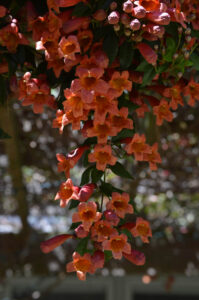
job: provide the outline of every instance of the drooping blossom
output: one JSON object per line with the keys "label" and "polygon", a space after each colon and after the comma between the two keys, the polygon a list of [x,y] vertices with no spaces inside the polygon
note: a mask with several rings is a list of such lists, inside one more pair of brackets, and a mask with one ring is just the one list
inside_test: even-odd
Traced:
{"label": "drooping blossom", "polygon": [[163,122],[163,120],[168,120],[166,121],[171,122],[173,119],[173,115],[171,111],[170,110],[169,104],[166,100],[162,99],[161,100],[158,106],[154,106],[153,108],[153,112],[155,116],[156,114],[156,124],[160,126]]}
{"label": "drooping blossom", "polygon": [[184,89],[183,92],[185,96],[189,96],[189,100],[188,103],[190,106],[194,106],[196,100],[199,101],[199,83],[196,83],[193,78],[192,78]]}
{"label": "drooping blossom", "polygon": [[89,232],[90,231],[85,231],[85,230],[82,224],[80,224],[75,230],[75,232],[78,238],[84,238],[88,236]]}
{"label": "drooping blossom", "polygon": [[106,143],[109,136],[115,136],[117,133],[117,129],[113,127],[110,121],[111,120],[106,119],[104,123],[102,124],[97,124],[92,127],[87,129],[87,135],[88,137],[92,137],[97,136],[98,142],[100,144],[104,144]]}
{"label": "drooping blossom", "polygon": [[128,193],[122,193],[122,194],[115,192],[112,193],[112,198],[107,204],[106,208],[111,210],[115,211],[115,212],[120,218],[124,218],[127,213],[131,214],[134,212],[133,208],[131,204],[129,204],[130,198]]}
{"label": "drooping blossom", "polygon": [[129,112],[127,107],[123,107],[116,113],[115,114],[113,110],[110,114],[110,121],[113,127],[117,129],[117,132],[119,132],[123,129],[125,128],[128,129],[133,129],[133,121],[129,118],[128,117]]}
{"label": "drooping blossom", "polygon": [[114,229],[108,221],[104,220],[100,220],[93,225],[91,229],[91,238],[96,241],[99,242],[104,242],[102,241],[107,240],[114,232],[115,234],[117,233],[116,229]]}
{"label": "drooping blossom", "polygon": [[76,59],[75,53],[76,53],[80,52],[80,48],[78,40],[76,36],[74,35],[69,35],[66,40],[65,36],[64,38],[63,36],[61,40],[59,43],[59,49],[58,49],[60,57],[63,57],[67,59],[74,60]]}
{"label": "drooping blossom", "polygon": [[182,107],[184,105],[181,93],[182,89],[182,86],[180,84],[176,84],[169,88],[166,88],[163,93],[163,96],[171,99],[170,103],[170,107],[174,110],[176,110],[178,106],[179,103]]}
{"label": "drooping blossom", "polygon": [[149,145],[146,144],[146,136],[145,138],[144,134],[140,135],[136,133],[131,140],[126,146],[125,149],[128,154],[132,154],[134,155],[136,160],[139,161],[143,161],[144,159],[144,154],[151,153],[151,151]]}
{"label": "drooping blossom", "polygon": [[65,207],[71,199],[77,200],[79,199],[78,195],[79,189],[79,187],[73,185],[73,183],[71,179],[69,178],[68,180],[60,185],[60,188],[58,192],[55,197],[55,201],[56,200],[60,199],[60,205],[61,207]]}
{"label": "drooping blossom", "polygon": [[66,179],[70,177],[70,169],[74,167],[83,154],[86,149],[88,149],[88,146],[81,146],[72,151],[66,156],[62,154],[57,154],[56,156],[59,163],[58,164],[58,172],[65,172]]}
{"label": "drooping blossom", "polygon": [[136,220],[136,225],[131,230],[132,235],[135,237],[140,236],[141,240],[145,243],[149,243],[149,237],[152,237],[152,233],[149,222],[140,217],[139,216]]}
{"label": "drooping blossom", "polygon": [[94,152],[89,154],[88,159],[89,162],[96,162],[96,168],[99,170],[104,171],[107,165],[107,164],[112,165],[116,164],[117,158],[113,156],[112,151],[112,149],[110,145],[99,145],[99,144],[94,147]]}
{"label": "drooping blossom", "polygon": [[117,97],[121,96],[124,91],[124,90],[131,91],[132,87],[132,83],[129,79],[129,72],[127,71],[123,71],[122,73],[115,71],[112,76],[109,82],[109,84],[111,88],[109,89],[109,93],[115,95],[113,96]]}
{"label": "drooping blossom", "polygon": [[158,150],[158,145],[156,142],[154,145],[150,147],[151,153],[145,153],[144,156],[144,160],[148,161],[149,163],[150,169],[153,171],[157,170],[157,163],[161,163],[162,161],[160,155],[157,150]]}
{"label": "drooping blossom", "polygon": [[112,251],[113,257],[116,259],[121,259],[124,252],[125,253],[130,254],[131,250],[131,246],[130,245],[127,241],[127,236],[124,234],[113,234],[110,238],[110,240],[105,240],[102,245],[103,245],[103,249],[106,250]]}
{"label": "drooping blossom", "polygon": [[62,134],[63,132],[64,126],[68,124],[68,120],[66,116],[66,115],[63,110],[58,109],[56,113],[56,117],[53,121],[52,128],[59,128],[59,133]]}
{"label": "drooping blossom", "polygon": [[138,48],[140,52],[146,60],[149,63],[153,65],[155,65],[157,61],[158,56],[157,55],[156,53],[148,44],[144,43],[138,43],[136,47]]}
{"label": "drooping blossom", "polygon": [[82,257],[79,253],[75,252],[73,254],[73,261],[68,263],[66,266],[66,271],[69,272],[75,272],[77,273],[77,277],[81,280],[85,280],[86,278],[86,274],[92,272],[92,265],[91,256],[89,253],[85,253]]}
{"label": "drooping blossom", "polygon": [[72,217],[72,221],[75,222],[82,222],[82,224],[84,228],[85,231],[89,231],[89,230],[93,223],[98,221],[101,217],[101,213],[99,212],[97,212],[97,206],[95,202],[81,202],[78,206],[78,212],[75,212]]}
{"label": "drooping blossom", "polygon": [[111,210],[107,209],[109,210],[105,210],[103,214],[104,214],[105,220],[107,220],[111,225],[116,226],[117,226],[120,220],[118,216],[117,215],[114,210]]}

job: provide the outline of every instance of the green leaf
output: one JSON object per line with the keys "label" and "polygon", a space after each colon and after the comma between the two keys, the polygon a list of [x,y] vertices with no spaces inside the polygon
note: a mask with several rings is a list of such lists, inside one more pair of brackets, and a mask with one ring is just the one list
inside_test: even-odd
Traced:
{"label": "green leaf", "polygon": [[168,70],[168,69],[170,65],[171,64],[167,62],[159,66],[158,67],[158,74],[160,74]]}
{"label": "green leaf", "polygon": [[70,230],[76,229],[81,223],[82,222],[75,222],[77,223],[72,223],[70,227]]}
{"label": "green leaf", "polygon": [[148,66],[148,68],[145,72],[143,78],[142,85],[140,86],[144,86],[149,85],[155,76],[156,74],[156,72],[153,66],[151,64],[149,68]]}
{"label": "green leaf", "polygon": [[166,52],[164,56],[163,54],[163,59],[168,62],[172,62],[173,60],[173,55],[175,54],[177,46],[174,39],[169,37],[168,39],[167,37],[166,44]]}
{"label": "green leaf", "polygon": [[82,2],[81,2],[76,5],[75,6],[73,10],[72,15],[78,17],[86,16],[90,16],[92,14],[90,9],[89,6],[86,5]]}
{"label": "green leaf", "polygon": [[112,172],[115,174],[121,177],[126,178],[133,179],[133,177],[126,169],[121,163],[117,162],[115,165],[111,166],[108,167],[112,170]]}
{"label": "green leaf", "polygon": [[151,68],[151,64],[149,64],[146,60],[143,60],[138,66],[136,69],[136,71],[141,72],[145,72],[150,66]]}
{"label": "green leaf", "polygon": [[120,65],[122,69],[126,69],[130,67],[131,66],[134,53],[134,51],[132,47],[132,43],[130,42],[125,41],[120,47],[119,50],[119,57]]}
{"label": "green leaf", "polygon": [[97,170],[96,168],[93,168],[92,172],[91,170],[91,179],[92,183],[97,183],[101,178],[104,173],[103,171]]}
{"label": "green leaf", "polygon": [[123,191],[121,189],[115,188],[112,184],[103,182],[101,182],[100,190],[107,196],[108,196],[108,197],[112,195],[112,192],[116,192],[123,193]]}
{"label": "green leaf", "polygon": [[121,140],[121,139],[129,137],[133,137],[134,133],[134,130],[128,129],[124,129],[120,131],[117,136],[116,136],[112,138],[112,142],[114,143]]}
{"label": "green leaf", "polygon": [[82,257],[87,251],[88,237],[84,237],[86,238],[81,239],[78,245],[77,246],[76,250]]}
{"label": "green leaf", "polygon": [[128,229],[124,228],[120,230],[120,232],[125,234],[131,242],[133,240],[133,238],[131,233]]}
{"label": "green leaf", "polygon": [[7,139],[11,138],[11,136],[7,134],[7,133],[3,131],[4,130],[0,128],[0,139]]}
{"label": "green leaf", "polygon": [[105,37],[103,43],[103,49],[107,55],[109,59],[109,64],[110,66],[115,59],[118,53],[118,38],[114,31],[115,30],[111,30]]}
{"label": "green leaf", "polygon": [[199,31],[197,30],[192,29],[191,32],[191,36],[194,37],[199,38]]}
{"label": "green leaf", "polygon": [[112,253],[112,251],[106,250],[104,252],[105,258],[105,262],[107,262],[111,260],[113,256]]}
{"label": "green leaf", "polygon": [[70,202],[69,208],[68,209],[70,210],[77,207],[79,205],[80,201],[72,199]]}
{"label": "green leaf", "polygon": [[89,166],[83,173],[81,179],[81,181],[80,185],[83,185],[89,183],[90,179],[90,173],[93,167],[94,166]]}
{"label": "green leaf", "polygon": [[194,70],[195,68],[198,72],[199,70],[199,54],[198,56],[195,52],[193,53],[192,53],[190,57],[190,61],[193,63],[194,67]]}

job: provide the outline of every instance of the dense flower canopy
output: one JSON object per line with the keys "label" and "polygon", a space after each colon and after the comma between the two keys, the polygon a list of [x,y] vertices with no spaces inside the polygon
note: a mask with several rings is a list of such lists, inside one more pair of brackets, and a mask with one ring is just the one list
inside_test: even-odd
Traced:
{"label": "dense flower canopy", "polygon": [[[7,1],[0,8],[0,74],[2,81],[9,85],[9,90],[21,101],[22,107],[31,105],[35,114],[42,113],[46,105],[55,111],[55,117],[51,124],[62,134],[65,126],[71,125],[73,130],[79,130],[86,141],[68,154],[57,153],[58,172],[64,172],[66,179],[61,185],[55,197],[63,208],[76,209],[72,216],[71,233],[60,235],[42,243],[41,248],[46,254],[70,238],[77,239],[79,243],[73,255],[73,261],[67,264],[67,272],[76,271],[79,280],[85,280],[87,272],[93,274],[98,268],[102,268],[105,261],[110,256],[120,260],[123,256],[137,266],[145,263],[145,255],[132,247],[132,237],[140,237],[143,243],[148,243],[152,234],[148,220],[134,216],[133,200],[127,193],[106,181],[106,174],[110,171],[122,177],[132,179],[132,175],[122,165],[123,160],[131,156],[137,161],[147,161],[151,170],[155,171],[161,162],[161,158],[158,152],[158,143],[151,144],[147,142],[145,134],[135,121],[132,112],[136,112],[138,118],[144,118],[147,112],[152,112],[158,126],[173,120],[175,110],[186,103],[192,107],[198,99],[199,84],[196,79],[195,72],[198,68],[199,4],[195,1],[184,0],[182,4],[178,1],[150,0],[104,1],[58,0],[49,0],[45,3],[44,11],[40,15],[34,1],[24,1],[25,18],[19,8],[15,11]],[[82,157],[85,162],[86,169],[78,186],[74,185],[70,177],[70,171]],[[133,221],[127,223],[127,217]]]}

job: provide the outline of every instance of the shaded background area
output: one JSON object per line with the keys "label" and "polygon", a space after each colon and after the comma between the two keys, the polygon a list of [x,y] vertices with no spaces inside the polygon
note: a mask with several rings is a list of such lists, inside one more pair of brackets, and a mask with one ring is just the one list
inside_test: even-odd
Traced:
{"label": "shaded background area", "polygon": [[[21,292],[19,288],[12,295],[6,296],[5,283],[20,278],[57,278],[55,284],[72,276],[65,273],[65,263],[71,260],[71,255],[75,246],[75,241],[69,241],[49,254],[42,254],[39,246],[42,241],[58,233],[66,233],[71,224],[71,211],[59,207],[59,203],[54,198],[60,184],[64,179],[64,175],[57,172],[56,153],[66,153],[81,143],[81,138],[75,130],[72,134],[70,126],[64,129],[64,134],[60,136],[58,130],[52,128],[52,120],[55,116],[55,112],[47,109],[43,115],[34,115],[30,108],[22,108],[18,102],[10,100],[0,110],[0,125],[12,138],[0,141],[0,267],[0,293],[2,299],[18,299],[22,300],[37,299],[58,299],[51,294],[54,283],[50,289],[46,288],[47,298],[41,298],[41,294],[34,294],[34,289]],[[149,112],[143,120],[138,120],[134,117],[136,126],[140,129],[140,133],[147,132],[147,140],[150,144],[158,140],[161,156],[163,161],[157,172],[151,172],[147,164],[143,162],[137,163],[131,158],[126,163],[126,167],[136,179],[122,181],[111,173],[108,174],[108,180],[130,193],[134,200],[134,207],[137,214],[149,220],[153,231],[153,237],[149,245],[142,244],[138,237],[135,241],[135,247],[146,254],[146,264],[142,267],[135,266],[124,260],[120,261],[111,261],[97,274],[101,277],[121,277],[138,275],[143,286],[155,282],[164,277],[162,285],[165,291],[172,291],[172,287],[179,276],[194,278],[199,278],[199,136],[199,104],[193,108],[187,107],[179,108],[172,123],[166,123],[160,128],[156,128],[154,118]],[[80,183],[81,174],[84,169],[81,160],[72,172],[72,179],[76,185]],[[135,297],[136,300],[149,299],[141,295]],[[167,299],[179,299],[175,296]],[[68,294],[67,299],[74,299]],[[98,299],[103,299],[102,294]]]}

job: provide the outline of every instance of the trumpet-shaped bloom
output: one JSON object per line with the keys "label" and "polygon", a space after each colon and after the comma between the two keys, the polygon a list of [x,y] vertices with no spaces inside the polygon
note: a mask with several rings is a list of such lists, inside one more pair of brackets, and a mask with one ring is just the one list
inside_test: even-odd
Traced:
{"label": "trumpet-shaped bloom", "polygon": [[89,154],[88,158],[89,162],[96,162],[96,168],[99,170],[104,171],[107,165],[107,164],[112,165],[116,164],[117,158],[112,155],[112,150],[111,146],[107,145],[96,145],[94,148],[94,152]]}
{"label": "trumpet-shaped bloom", "polygon": [[19,44],[28,45],[29,43],[27,39],[20,33],[19,32],[17,25],[14,23],[12,23],[0,29],[0,42],[2,45],[3,46],[7,47],[8,51],[12,53],[16,52],[16,50]]}
{"label": "trumpet-shaped bloom", "polygon": [[170,106],[172,109],[176,110],[178,106],[179,103],[182,107],[184,105],[183,100],[181,94],[182,87],[178,84],[176,85],[175,85],[169,88],[166,88],[163,93],[163,96],[171,99]]}
{"label": "trumpet-shaped bloom", "polygon": [[189,100],[188,103],[190,106],[194,106],[195,105],[195,101],[198,100],[199,102],[199,83],[196,83],[193,78],[192,78],[188,84],[184,89],[183,91],[185,96],[189,96]]}
{"label": "trumpet-shaped bloom", "polygon": [[115,116],[118,112],[118,107],[117,109],[118,103],[118,101],[112,97],[109,96],[105,94],[101,93],[102,94],[97,94],[94,98],[93,102],[90,105],[90,109],[94,110],[94,115],[93,120],[94,118],[94,124],[103,124],[105,120],[108,113],[111,114],[115,114]]}
{"label": "trumpet-shaped bloom", "polygon": [[115,211],[115,212],[120,218],[124,218],[127,213],[131,214],[134,212],[133,208],[131,204],[129,204],[130,198],[129,199],[129,194],[125,193],[119,194],[121,193],[113,192],[112,195],[112,200],[110,200],[107,204],[106,208],[111,210]]}
{"label": "trumpet-shaped bloom", "polygon": [[52,128],[59,128],[59,133],[62,134],[63,132],[64,126],[68,124],[68,120],[66,116],[66,115],[63,110],[57,110],[56,115],[56,117],[53,121]]}
{"label": "trumpet-shaped bloom", "polygon": [[161,103],[157,106],[154,106],[153,108],[153,112],[155,116],[156,114],[156,124],[160,126],[161,125],[162,125],[164,119],[170,122],[173,120],[173,115],[170,109],[168,102],[165,100],[163,99],[159,102]]}
{"label": "trumpet-shaped bloom", "polygon": [[149,243],[148,237],[152,237],[152,233],[149,222],[140,217],[139,216],[136,220],[136,225],[131,230],[132,235],[135,237],[140,236],[141,240],[145,243]]}
{"label": "trumpet-shaped bloom", "polygon": [[67,119],[66,123],[67,125],[70,124],[72,125],[72,129],[75,130],[80,130],[81,121],[86,121],[88,119],[88,115],[89,111],[88,110],[84,110],[83,113],[83,115],[78,117],[75,117],[72,110],[68,111],[67,111],[65,115],[66,117],[66,121]]}
{"label": "trumpet-shaped bloom", "polygon": [[116,228],[115,230],[108,221],[104,220],[99,220],[101,221],[96,222],[91,229],[91,235],[92,239],[98,242],[103,242],[103,241],[108,239],[113,233],[117,234]]}
{"label": "trumpet-shaped bloom", "polygon": [[146,138],[145,138],[144,134],[140,135],[136,133],[128,144],[126,145],[125,150],[126,150],[128,154],[134,154],[136,160],[139,161],[143,161],[144,159],[144,154],[149,153],[151,153],[150,147],[144,142],[146,142]]}
{"label": "trumpet-shaped bloom", "polygon": [[148,11],[154,11],[159,9],[160,5],[160,1],[158,0],[139,0],[139,4],[145,8],[147,12]]}
{"label": "trumpet-shaped bloom", "polygon": [[83,114],[85,109],[89,109],[89,106],[85,103],[83,98],[81,92],[79,91],[75,93],[73,93],[70,89],[66,89],[64,92],[65,97],[67,100],[63,102],[65,112],[66,111],[72,111],[75,118],[81,117]]}
{"label": "trumpet-shaped bloom", "polygon": [[128,129],[133,129],[133,122],[132,120],[128,118],[128,109],[127,107],[123,107],[116,113],[116,115],[114,111],[111,112],[110,117],[110,121],[113,127],[117,129],[117,132],[119,132],[123,129],[125,128]]}
{"label": "trumpet-shaped bloom", "polygon": [[127,241],[127,236],[124,234],[113,234],[110,238],[110,240],[105,240],[102,245],[103,245],[103,249],[106,250],[112,251],[113,257],[116,259],[121,259],[124,252],[125,253],[130,254],[131,252],[131,247],[129,243]]}
{"label": "trumpet-shaped bloom", "polygon": [[77,37],[80,47],[83,51],[84,52],[86,52],[90,47],[92,43],[93,39],[93,34],[91,30],[83,30],[78,32]]}
{"label": "trumpet-shaped bloom", "polygon": [[78,70],[78,75],[81,79],[76,79],[72,81],[71,88],[73,92],[81,91],[82,95],[82,96],[85,100],[85,102],[90,103],[92,102],[94,94],[94,92],[101,93],[102,90],[105,94],[110,86],[100,77],[102,76],[104,71],[100,68],[96,68],[96,69],[87,70],[81,69]]}
{"label": "trumpet-shaped bloom", "polygon": [[108,136],[115,136],[117,133],[117,129],[111,126],[111,122],[108,120],[104,120],[106,121],[102,124],[97,124],[92,127],[87,129],[87,136],[89,137],[93,137],[97,136],[98,142],[98,143],[103,144],[105,144],[107,142]]}
{"label": "trumpet-shaped bloom", "polygon": [[113,96],[117,97],[121,96],[124,91],[124,90],[131,91],[132,87],[132,83],[129,79],[129,73],[128,71],[124,71],[120,74],[119,72],[114,72],[112,76],[110,82],[109,80],[109,84],[111,88],[109,91],[109,93],[115,95]]}
{"label": "trumpet-shaped bloom", "polygon": [[79,189],[79,187],[73,185],[73,183],[71,179],[69,178],[68,180],[60,185],[60,188],[58,192],[55,197],[55,201],[56,200],[60,199],[60,205],[61,207],[65,207],[71,199],[77,200],[79,199],[78,195]]}
{"label": "trumpet-shaped bloom", "polygon": [[76,148],[76,149],[72,151],[66,156],[62,154],[58,154],[56,155],[58,162],[59,160],[58,167],[58,172],[65,172],[66,177],[70,177],[70,169],[73,168],[78,161],[81,157],[86,149],[88,149],[88,146],[81,146],[83,147]]}
{"label": "trumpet-shaped bloom", "polygon": [[64,243],[67,239],[72,238],[73,238],[73,235],[69,234],[60,234],[62,235],[58,235],[45,241],[41,243],[40,247],[43,253],[48,253],[52,251],[59,246]]}
{"label": "trumpet-shaped bloom", "polygon": [[67,39],[64,37],[62,37],[61,41],[59,43],[59,48],[58,50],[61,58],[62,57],[72,60],[75,60],[76,58],[75,53],[76,53],[80,52],[80,48],[78,40],[76,36],[73,35],[69,35]]}
{"label": "trumpet-shaped bloom", "polygon": [[75,222],[82,222],[82,226],[83,225],[85,231],[89,231],[93,223],[98,221],[101,217],[101,213],[97,212],[97,206],[95,202],[81,202],[78,206],[78,212],[74,213],[72,217],[72,221]]}
{"label": "trumpet-shaped bloom", "polygon": [[91,273],[93,269],[92,266],[91,255],[87,253],[82,256],[80,256],[80,254],[76,252],[74,252],[73,255],[73,261],[67,264],[66,267],[67,272],[75,272],[76,270],[77,275],[80,280],[85,280],[86,278],[86,273]]}
{"label": "trumpet-shaped bloom", "polygon": [[148,161],[149,163],[150,168],[153,172],[153,170],[157,170],[157,163],[161,163],[162,161],[160,155],[157,150],[158,150],[158,145],[156,142],[154,145],[150,147],[151,153],[144,154],[144,160]]}

